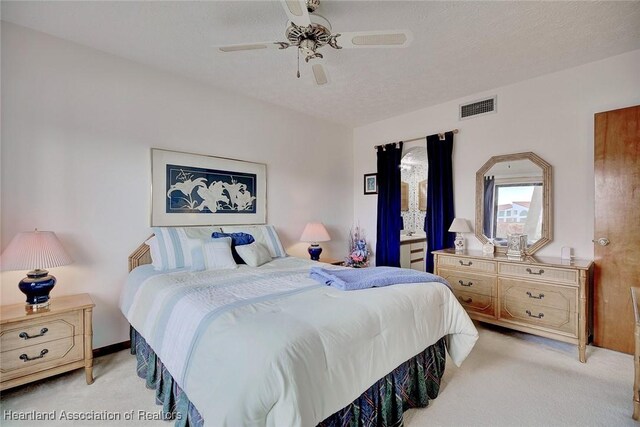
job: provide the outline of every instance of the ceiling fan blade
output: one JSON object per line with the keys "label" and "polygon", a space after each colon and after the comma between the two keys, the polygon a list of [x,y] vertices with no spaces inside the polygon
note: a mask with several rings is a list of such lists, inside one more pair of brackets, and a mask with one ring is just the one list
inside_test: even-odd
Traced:
{"label": "ceiling fan blade", "polygon": [[342,32],[337,38],[337,44],[344,48],[362,48],[381,47],[386,48],[407,47],[413,39],[412,33],[408,30],[388,30],[384,31],[345,32]]}
{"label": "ceiling fan blade", "polygon": [[323,86],[329,83],[328,75],[325,68],[322,64],[318,63],[314,63],[311,68],[315,82],[317,86]]}
{"label": "ceiling fan blade", "polygon": [[305,0],[281,0],[281,2],[289,20],[295,24],[299,26],[305,27],[311,25],[311,22],[307,8]]}
{"label": "ceiling fan blade", "polygon": [[288,43],[274,42],[266,42],[264,43],[236,44],[235,45],[219,46],[216,48],[220,51],[226,53],[231,52],[246,51],[251,50],[274,49],[284,49],[289,47]]}

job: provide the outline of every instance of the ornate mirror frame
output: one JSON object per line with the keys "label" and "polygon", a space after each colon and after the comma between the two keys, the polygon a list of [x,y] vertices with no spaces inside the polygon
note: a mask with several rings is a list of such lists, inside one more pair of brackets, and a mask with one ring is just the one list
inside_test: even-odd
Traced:
{"label": "ornate mirror frame", "polygon": [[[552,198],[551,200],[553,182],[552,179],[552,166],[544,160],[532,152],[525,152],[491,157],[476,173],[476,211],[475,234],[482,244],[486,243],[489,239],[483,234],[484,214],[484,175],[488,171],[497,163],[528,159],[533,163],[542,169],[543,185],[543,203],[541,238],[532,245],[526,248],[525,253],[530,256],[547,244],[552,241]],[[508,247],[496,245],[495,250],[499,253],[506,253]]]}

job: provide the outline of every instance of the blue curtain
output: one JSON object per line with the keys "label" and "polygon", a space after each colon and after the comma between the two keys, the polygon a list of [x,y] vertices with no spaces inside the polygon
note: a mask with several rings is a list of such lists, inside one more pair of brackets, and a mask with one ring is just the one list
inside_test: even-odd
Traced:
{"label": "blue curtain", "polygon": [[402,154],[402,142],[395,144],[388,144],[377,148],[377,180],[378,184],[377,221],[376,266],[387,266],[400,267],[400,233],[402,225],[401,210],[401,174],[400,165]]}
{"label": "blue curtain", "polygon": [[433,272],[434,267],[432,251],[452,247],[455,236],[447,231],[454,218],[452,158],[453,144],[453,132],[446,132],[444,140],[440,140],[438,134],[427,137],[428,178],[427,185],[427,208],[424,227],[427,241],[426,272]]}
{"label": "blue curtain", "polygon": [[493,219],[494,197],[494,190],[495,180],[493,176],[484,176],[484,212],[483,218],[484,216],[483,232],[486,237],[491,238],[493,237]]}

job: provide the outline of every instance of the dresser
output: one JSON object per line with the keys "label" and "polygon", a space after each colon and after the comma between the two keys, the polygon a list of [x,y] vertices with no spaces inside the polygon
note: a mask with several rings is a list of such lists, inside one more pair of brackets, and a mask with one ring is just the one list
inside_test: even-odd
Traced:
{"label": "dresser", "polygon": [[509,259],[503,254],[484,255],[481,251],[468,251],[458,254],[452,249],[433,251],[435,272],[449,281],[458,300],[473,319],[578,345],[580,362],[586,362],[586,345],[590,340],[592,333],[591,297],[593,288],[593,262],[589,260],[564,261],[559,258],[531,256],[521,259]]}
{"label": "dresser", "polygon": [[0,390],[3,390],[71,370],[81,368],[85,368],[86,382],[90,385],[93,381],[92,368],[93,364],[92,341],[92,310],[95,305],[88,294],[73,295],[51,298],[49,308],[31,313],[25,312],[25,304],[6,305],[0,308]]}
{"label": "dresser", "polygon": [[415,235],[411,236],[401,235],[400,254],[400,267],[405,268],[421,271],[425,271],[425,259],[426,237],[423,235]]}

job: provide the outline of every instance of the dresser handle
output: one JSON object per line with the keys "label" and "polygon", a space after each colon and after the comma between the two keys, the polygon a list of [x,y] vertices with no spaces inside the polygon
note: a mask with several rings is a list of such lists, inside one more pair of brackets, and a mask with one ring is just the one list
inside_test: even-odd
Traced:
{"label": "dresser handle", "polygon": [[533,315],[530,310],[526,310],[526,314],[527,313],[529,317],[537,318],[540,319],[544,317],[544,314],[542,313],[537,314],[539,315]]}
{"label": "dresser handle", "polygon": [[21,332],[19,335],[19,337],[24,339],[26,340],[43,336],[48,332],[48,328],[45,327],[40,330],[40,334],[31,336],[26,332]]}
{"label": "dresser handle", "polygon": [[458,297],[461,302],[468,304],[472,302],[472,298],[469,298],[465,300],[463,297],[460,296]]}
{"label": "dresser handle", "polygon": [[473,284],[470,280],[466,285],[463,280],[459,280],[459,284],[462,286],[467,287],[471,287]]}
{"label": "dresser handle", "polygon": [[531,292],[527,291],[526,294],[530,297],[528,298],[538,299],[542,299],[544,298],[544,294],[541,293],[537,296],[533,296]]}
{"label": "dresser handle", "polygon": [[526,270],[529,274],[536,275],[541,275],[545,272],[543,271],[545,270],[541,269],[537,272],[534,272],[529,268],[526,269]]}
{"label": "dresser handle", "polygon": [[465,266],[471,266],[473,264],[472,261],[470,261],[466,264],[461,260],[459,260],[460,265]]}
{"label": "dresser handle", "polygon": [[24,353],[19,356],[19,358],[25,362],[35,360],[42,358],[48,353],[48,349],[44,348],[46,349],[41,350],[40,355],[35,357],[31,358],[25,354]]}

